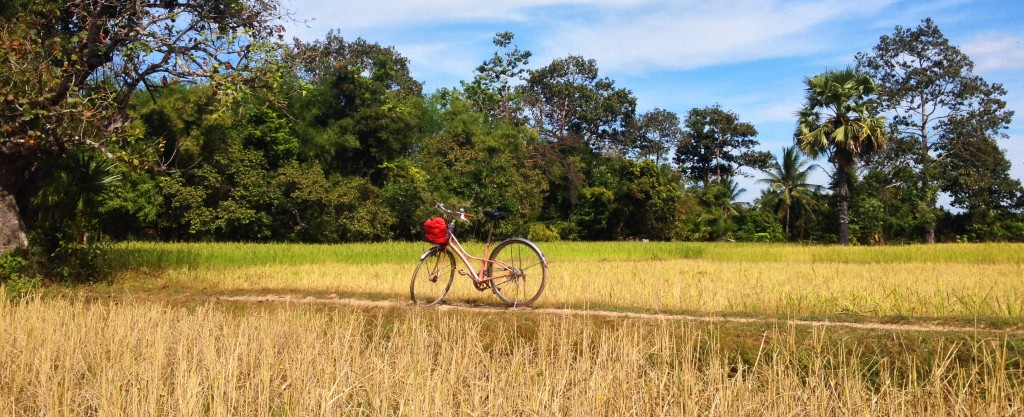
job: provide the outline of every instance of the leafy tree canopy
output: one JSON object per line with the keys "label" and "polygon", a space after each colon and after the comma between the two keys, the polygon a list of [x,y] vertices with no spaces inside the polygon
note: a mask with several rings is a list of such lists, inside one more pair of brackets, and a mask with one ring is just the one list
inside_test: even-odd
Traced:
{"label": "leafy tree canopy", "polygon": [[739,169],[746,166],[758,169],[765,169],[772,162],[770,153],[753,149],[760,143],[755,139],[757,131],[752,124],[740,121],[738,115],[717,106],[691,109],[686,120],[682,139],[676,148],[675,161],[687,177],[700,182],[706,186],[713,180],[720,181],[724,178],[739,175],[747,175]]}
{"label": "leafy tree canopy", "polygon": [[[132,149],[131,144],[114,144],[113,137],[128,121],[128,107],[136,90],[154,91],[176,83],[205,79],[218,86],[217,93],[230,98],[246,82],[272,82],[278,78],[268,75],[277,69],[274,39],[284,30],[274,23],[282,14],[276,0],[240,0],[133,2],[106,0],[58,2],[43,0],[6,1],[0,12],[0,87],[0,211],[0,250],[11,245],[9,237],[23,234],[19,211],[11,209],[12,196],[19,195],[20,205],[25,206],[33,189],[24,185],[39,180],[42,159],[61,158],[91,149],[106,157],[124,160],[134,159],[119,153],[118,149]],[[237,76],[259,71],[264,75],[252,78]]]}
{"label": "leafy tree canopy", "polygon": [[492,43],[500,49],[494,53],[493,57],[485,61],[477,67],[474,79],[470,82],[462,82],[462,88],[468,101],[472,103],[475,110],[490,117],[499,119],[507,123],[519,124],[524,122],[523,117],[522,92],[517,87],[527,72],[525,66],[529,64],[529,59],[533,54],[529,51],[522,51],[517,46],[513,46],[514,35],[510,32],[502,32],[495,35]]}
{"label": "leafy tree canopy", "polygon": [[882,110],[892,115],[892,124],[898,135],[914,139],[918,145],[915,161],[917,167],[921,201],[919,212],[925,225],[925,241],[934,242],[938,181],[951,173],[936,173],[931,162],[934,153],[943,142],[953,139],[964,123],[973,124],[972,128],[986,137],[999,137],[1009,124],[1013,115],[1002,98],[1007,92],[1000,83],[991,84],[973,73],[974,64],[968,56],[946,38],[929,17],[915,28],[896,27],[893,35],[883,35],[870,53],[857,53],[857,68],[871,75],[876,81]]}
{"label": "leafy tree canopy", "polygon": [[573,55],[557,59],[547,66],[530,72],[527,82],[523,87],[523,99],[532,125],[541,135],[542,139],[559,144],[581,142],[591,149],[598,152],[623,148],[626,140],[626,128],[634,121],[636,100],[630,90],[615,87],[614,82],[606,77],[600,77],[596,61]]}
{"label": "leafy tree canopy", "polygon": [[327,171],[364,177],[379,185],[383,182],[383,164],[408,156],[410,150],[422,133],[419,129],[425,116],[422,101],[422,85],[410,76],[407,59],[393,49],[359,39],[349,43],[332,31],[324,41],[296,44],[295,53],[299,73],[310,81],[308,92],[296,98],[293,113],[304,122],[297,125],[305,159],[316,161]]}

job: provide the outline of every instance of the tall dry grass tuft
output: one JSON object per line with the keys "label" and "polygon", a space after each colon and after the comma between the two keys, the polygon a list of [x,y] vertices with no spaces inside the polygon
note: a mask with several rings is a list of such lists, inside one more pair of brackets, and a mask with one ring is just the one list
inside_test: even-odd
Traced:
{"label": "tall dry grass tuft", "polygon": [[765,331],[750,356],[724,347],[721,328],[667,321],[615,320],[513,313],[498,315],[424,309],[367,310],[318,308],[307,306],[243,306],[212,303],[189,307],[131,301],[120,303],[35,298],[16,303],[0,300],[0,414],[15,416],[44,415],[258,415],[568,415],[572,416],[673,415],[1021,415],[1024,411],[1024,378],[1001,340],[987,339],[941,344],[929,359],[908,355],[874,356],[860,343],[813,330],[808,343],[792,327]]}

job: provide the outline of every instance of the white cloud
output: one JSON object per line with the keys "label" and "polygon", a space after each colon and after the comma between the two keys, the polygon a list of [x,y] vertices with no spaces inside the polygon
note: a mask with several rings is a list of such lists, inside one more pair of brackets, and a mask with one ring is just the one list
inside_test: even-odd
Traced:
{"label": "white cloud", "polygon": [[535,10],[549,7],[570,6],[584,6],[611,10],[643,4],[650,0],[521,0],[499,1],[461,0],[401,0],[386,2],[375,2],[348,0],[333,1],[313,0],[285,0],[284,6],[293,11],[299,20],[314,19],[308,24],[313,28],[343,28],[347,30],[357,30],[370,28],[395,27],[424,24],[445,24],[463,22],[502,21],[520,21],[535,17]]}
{"label": "white cloud", "polygon": [[803,104],[799,98],[773,102],[764,102],[758,103],[750,107],[754,110],[748,116],[751,121],[755,123],[778,122],[794,122],[796,119],[796,113]]}
{"label": "white cloud", "polygon": [[[407,0],[385,3],[338,1],[285,0],[284,6],[292,10],[299,21],[314,19],[306,24],[292,24],[288,34],[306,40],[322,38],[329,28],[338,28],[346,38],[360,36],[372,41],[394,46],[411,61],[414,76],[427,82],[427,89],[456,85],[457,81],[471,77],[472,70],[491,53],[490,37],[497,31],[514,30],[520,44],[534,52],[533,66],[542,65],[556,57],[577,54],[596,59],[604,74],[641,74],[659,71],[686,70],[775,58],[804,57],[809,60],[819,60],[821,51],[836,56],[853,54],[835,46],[849,38],[842,35],[848,26],[861,27],[895,0],[867,0],[853,5],[845,0],[753,0],[743,1],[669,0],[516,0],[499,2]],[[781,107],[773,106],[756,116],[774,120],[782,117]],[[766,68],[769,72],[782,69]]]}
{"label": "white cloud", "polygon": [[428,42],[403,45],[398,52],[410,60],[410,70],[414,78],[426,81],[424,92],[429,93],[441,87],[453,87],[458,86],[458,81],[470,79],[473,75],[473,70],[484,60],[475,52],[474,45],[467,45],[465,41],[455,41],[451,42]]}
{"label": "white cloud", "polygon": [[1000,34],[987,34],[976,37],[961,48],[974,61],[978,72],[1013,70],[1024,69],[1024,40],[1015,36]]}
{"label": "white cloud", "polygon": [[880,0],[853,3],[841,0],[806,2],[760,0],[743,2],[719,2],[691,1],[659,3],[657,8],[638,8],[634,12],[622,14],[606,13],[596,22],[570,22],[562,24],[554,36],[549,37],[546,45],[553,56],[575,53],[595,59],[612,70],[644,71],[650,69],[690,69],[730,63],[749,62],[767,58],[809,55],[831,49],[841,38],[841,33],[860,24],[855,20],[868,18],[892,2]]}

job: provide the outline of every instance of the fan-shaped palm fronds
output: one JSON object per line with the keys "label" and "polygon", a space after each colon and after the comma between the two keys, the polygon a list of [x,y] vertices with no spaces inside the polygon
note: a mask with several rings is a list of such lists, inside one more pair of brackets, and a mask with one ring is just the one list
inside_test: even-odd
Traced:
{"label": "fan-shaped palm fronds", "polygon": [[848,221],[848,207],[849,201],[847,175],[860,157],[886,145],[885,118],[878,116],[878,104],[875,98],[876,89],[874,81],[867,75],[847,67],[843,70],[831,71],[806,79],[805,104],[798,114],[799,120],[795,136],[797,147],[808,156],[816,158],[823,154],[829,155],[835,165],[836,185],[839,220],[839,243],[849,244]]}

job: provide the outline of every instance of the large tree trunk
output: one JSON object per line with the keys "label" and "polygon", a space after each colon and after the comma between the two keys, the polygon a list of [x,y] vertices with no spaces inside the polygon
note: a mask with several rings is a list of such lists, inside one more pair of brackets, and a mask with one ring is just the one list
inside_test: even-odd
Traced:
{"label": "large tree trunk", "polygon": [[[927,127],[928,119],[925,113],[925,101],[922,97],[922,117],[921,140],[922,161],[921,184],[921,191],[924,197],[927,201],[927,207],[930,212],[934,212],[937,204],[936,198],[932,194],[930,190],[931,182],[929,168],[930,162],[930,158]],[[930,244],[935,244],[935,221],[932,217],[932,213],[928,213],[928,218],[932,219],[925,226],[925,243]]]}
{"label": "large tree trunk", "polygon": [[837,166],[836,177],[838,189],[837,190],[837,209],[839,221],[838,239],[838,243],[842,245],[849,245],[849,215],[848,211],[849,207],[849,191],[847,181],[847,167],[843,166]]}
{"label": "large tree trunk", "polygon": [[[937,203],[936,199],[930,189],[930,176],[928,172],[929,168],[929,157],[926,153],[923,160],[922,185],[921,183],[922,192],[927,203],[927,208],[930,212],[934,212]],[[924,225],[925,229],[925,242],[928,244],[935,244],[935,221],[932,217],[931,213],[928,214],[930,220]]]}
{"label": "large tree trunk", "polygon": [[10,141],[0,141],[0,254],[15,249],[26,248],[28,244],[24,222],[18,204],[17,196],[20,188],[28,177],[33,165],[26,155],[38,151],[37,147],[22,142]]}
{"label": "large tree trunk", "polygon": [[0,184],[0,254],[15,249],[22,249],[26,248],[28,243],[23,222],[13,192]]}

